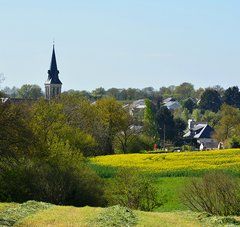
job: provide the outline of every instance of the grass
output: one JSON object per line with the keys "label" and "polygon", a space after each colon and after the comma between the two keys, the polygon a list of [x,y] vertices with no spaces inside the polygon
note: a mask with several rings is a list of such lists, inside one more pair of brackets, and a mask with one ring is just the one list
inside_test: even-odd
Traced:
{"label": "grass", "polygon": [[[134,211],[118,206],[106,208],[80,207],[82,208],[67,206],[57,206],[49,205],[43,209],[43,203],[33,202],[29,202],[22,205],[16,205],[18,209],[12,209],[10,208],[0,213],[0,215],[5,214],[8,219],[6,214],[10,212],[12,216],[19,216],[19,212],[26,214],[22,216],[16,222],[8,225],[0,225],[4,226],[33,227],[41,227],[46,226],[51,227],[56,226],[60,227],[67,226],[75,227],[80,226],[92,227],[96,226],[113,226],[117,227],[132,226],[139,226],[137,227],[150,226],[152,227],[157,226],[167,227],[176,226],[190,226],[233,226],[239,224],[238,217],[221,217],[209,216],[204,214],[187,211],[163,212],[150,212]],[[24,212],[27,210],[32,210],[33,207],[42,209],[37,209],[33,212]],[[6,206],[6,204],[0,204],[0,207]],[[12,207],[12,204],[8,205]]]}
{"label": "grass", "polygon": [[53,205],[46,203],[33,201],[29,201],[27,202],[19,205],[15,204],[15,205],[10,204],[7,207],[5,203],[0,213],[0,226],[12,226],[23,219],[24,218],[29,216],[41,210],[44,210],[49,208]]}
{"label": "grass", "polygon": [[181,191],[186,183],[189,179],[190,178],[184,177],[163,177],[165,178],[161,178],[157,179],[155,183],[159,192],[159,198],[160,202],[163,198],[163,205],[155,209],[155,211],[164,212],[174,211],[181,210],[187,210],[187,209],[182,203],[180,199],[180,195]]}

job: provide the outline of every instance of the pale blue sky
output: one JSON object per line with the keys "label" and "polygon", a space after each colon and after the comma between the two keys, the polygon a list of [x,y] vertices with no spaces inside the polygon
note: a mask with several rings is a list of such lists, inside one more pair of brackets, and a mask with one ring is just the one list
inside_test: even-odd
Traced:
{"label": "pale blue sky", "polygon": [[141,88],[151,86],[158,88],[162,86],[176,85],[186,81],[193,83],[197,87],[219,84],[225,87],[233,85],[240,85],[240,0],[107,0],[64,0],[0,0],[0,27],[1,31],[0,48],[0,73],[4,73],[6,78],[2,86],[20,86],[26,83],[43,85],[47,77],[47,71],[49,67],[52,48],[52,40],[55,39],[57,59],[64,90],[72,89],[89,90],[102,86],[105,88],[116,87],[120,88],[135,87]]}

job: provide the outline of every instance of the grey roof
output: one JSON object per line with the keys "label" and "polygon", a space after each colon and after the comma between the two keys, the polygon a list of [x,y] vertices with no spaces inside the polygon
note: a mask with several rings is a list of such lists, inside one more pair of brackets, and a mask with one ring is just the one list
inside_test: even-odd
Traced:
{"label": "grey roof", "polygon": [[135,108],[138,109],[142,109],[146,108],[145,101],[145,99],[141,99],[134,101],[131,105],[131,107],[135,109]]}
{"label": "grey roof", "polygon": [[190,129],[192,130],[188,130],[188,132],[182,137],[187,138],[192,138],[196,139],[203,138],[211,138],[211,135],[213,131],[214,131],[212,127],[211,127],[206,123],[197,123]]}
{"label": "grey roof", "polygon": [[171,97],[165,99],[164,98],[163,103],[167,103],[171,101],[175,101],[175,99]]}
{"label": "grey roof", "polygon": [[170,110],[175,110],[181,107],[180,106],[180,105],[178,101],[170,101],[164,104],[164,106],[165,106]]}

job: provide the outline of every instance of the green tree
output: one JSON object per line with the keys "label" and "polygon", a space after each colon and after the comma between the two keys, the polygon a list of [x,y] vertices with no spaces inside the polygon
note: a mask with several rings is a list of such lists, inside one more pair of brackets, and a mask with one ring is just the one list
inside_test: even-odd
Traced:
{"label": "green tree", "polygon": [[222,103],[220,94],[215,90],[211,89],[206,89],[202,95],[199,104],[200,109],[204,110],[209,110],[215,112],[217,112],[220,108]]}
{"label": "green tree", "polygon": [[192,98],[189,98],[183,101],[182,107],[187,109],[188,110],[191,115],[193,111],[197,106],[195,102],[194,102]]}
{"label": "green tree", "polygon": [[43,96],[43,94],[41,89],[38,85],[34,85],[27,84],[23,85],[18,91],[18,94],[19,98],[30,99],[37,99]]}
{"label": "green tree", "polygon": [[27,114],[28,110],[26,106],[22,105],[18,105],[2,104],[0,102],[0,129],[1,127],[0,134],[0,157],[6,157],[17,158],[22,155],[30,155],[33,150],[33,146],[35,142],[35,139],[31,130],[28,124],[29,118]]}
{"label": "green tree", "polygon": [[240,136],[239,134],[240,124],[240,110],[231,106],[224,104],[223,105],[221,108],[220,115],[220,120],[218,124],[215,129],[215,137],[220,141],[227,142],[231,137],[236,136]]}
{"label": "green tree", "polygon": [[106,92],[104,88],[100,87],[98,88],[96,88],[96,89],[92,91],[92,95],[96,100],[101,98],[105,96],[106,94]]}
{"label": "green tree", "polygon": [[156,122],[158,134],[160,138],[163,143],[163,146],[165,146],[165,141],[168,140],[172,141],[174,139],[175,135],[175,124],[173,116],[170,110],[168,110],[168,108],[164,106],[161,106],[159,110],[157,111],[156,116]]}
{"label": "green tree", "polygon": [[148,135],[152,137],[156,140],[158,134],[157,129],[155,115],[154,111],[154,107],[152,103],[149,99],[146,99],[145,102],[146,107],[144,111],[144,129],[147,134]]}
{"label": "green tree", "polygon": [[123,109],[122,105],[112,98],[105,98],[97,101],[95,105],[97,115],[98,123],[99,123],[96,128],[95,133],[98,143],[105,154],[112,154],[114,153],[114,149],[113,144],[115,138],[118,133],[122,132],[124,126],[128,120],[127,113],[125,109]]}
{"label": "green tree", "polygon": [[240,108],[240,92],[238,87],[236,86],[232,87],[230,87],[226,90],[225,91],[223,97],[223,102],[227,104],[228,105],[234,106],[235,107]]}
{"label": "green tree", "polygon": [[177,100],[182,100],[187,99],[194,96],[194,91],[195,93],[194,86],[190,83],[185,82],[180,85],[175,87],[174,96]]}

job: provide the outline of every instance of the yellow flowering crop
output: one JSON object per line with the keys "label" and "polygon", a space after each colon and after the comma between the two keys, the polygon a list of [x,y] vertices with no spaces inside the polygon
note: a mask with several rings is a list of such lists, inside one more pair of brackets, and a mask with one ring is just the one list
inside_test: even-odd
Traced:
{"label": "yellow flowering crop", "polygon": [[240,171],[240,149],[230,149],[226,150],[203,151],[187,152],[178,153],[148,154],[125,154],[115,155],[99,156],[91,159],[92,163],[102,166],[121,167],[129,167],[140,168],[141,170],[153,172],[183,171],[185,170],[188,171],[218,169],[230,170],[238,172]]}

